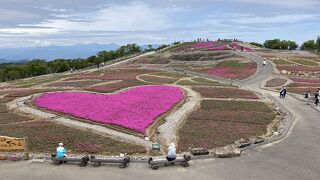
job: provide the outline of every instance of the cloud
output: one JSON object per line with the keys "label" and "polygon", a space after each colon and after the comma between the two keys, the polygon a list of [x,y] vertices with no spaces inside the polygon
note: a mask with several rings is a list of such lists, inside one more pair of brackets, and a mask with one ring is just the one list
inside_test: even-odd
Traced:
{"label": "cloud", "polygon": [[308,21],[318,19],[320,18],[320,14],[280,14],[264,16],[259,16],[249,15],[247,14],[243,15],[239,14],[241,15],[233,15],[232,22],[243,24],[278,24],[276,23],[284,24],[295,23]]}
{"label": "cloud", "polygon": [[234,2],[243,3],[256,4],[273,6],[274,7],[278,6],[290,8],[299,8],[297,9],[306,8],[318,8],[320,5],[320,1],[318,0],[233,0]]}
{"label": "cloud", "polygon": [[143,3],[139,2],[134,2],[123,5],[113,5],[99,10],[95,12],[82,13],[78,14],[70,15],[60,15],[55,17],[61,17],[58,19],[49,19],[43,22],[36,24],[31,25],[36,26],[42,27],[42,26],[68,30],[74,30],[89,31],[96,30],[119,31],[131,31],[152,30],[156,30],[168,28],[172,25],[171,19],[169,16],[171,12],[177,9],[159,9],[155,8]]}
{"label": "cloud", "polygon": [[[255,0],[168,0],[157,1],[143,0],[138,1],[120,0],[77,0],[77,2],[68,0],[14,0],[10,1],[0,1],[0,46],[21,46],[68,45],[80,43],[117,43],[122,44],[134,42],[139,43],[168,43],[177,40],[192,40],[199,37],[212,39],[217,38],[257,37],[264,34],[276,36],[290,26],[302,27],[307,23],[315,23],[319,21],[318,0],[271,0],[267,1]],[[313,25],[313,29],[320,29],[319,25]]]}

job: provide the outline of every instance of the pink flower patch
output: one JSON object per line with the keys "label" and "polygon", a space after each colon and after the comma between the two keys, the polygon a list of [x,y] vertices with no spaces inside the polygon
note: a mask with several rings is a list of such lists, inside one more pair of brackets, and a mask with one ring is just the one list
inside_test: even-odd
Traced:
{"label": "pink flower patch", "polygon": [[211,41],[207,42],[200,42],[196,44],[192,45],[192,48],[196,49],[209,47],[214,45],[218,43],[217,41]]}
{"label": "pink flower patch", "polygon": [[132,129],[138,132],[145,133],[146,128],[158,117],[169,110],[177,103],[183,99],[183,92],[180,88],[171,86],[142,86],[134,88],[115,94],[97,94],[77,92],[58,92],[45,94],[35,99],[34,104],[39,107],[54,111],[68,114],[80,118],[95,122],[118,125],[127,128]]}
{"label": "pink flower patch", "polygon": [[257,68],[255,63],[246,63],[246,66],[241,68],[223,67],[214,67],[208,70],[208,72],[207,72],[209,75],[221,77],[231,79],[244,79],[249,77],[255,74]]}
{"label": "pink flower patch", "polygon": [[295,77],[294,77],[290,78],[290,79],[295,82],[308,83],[320,83],[320,79],[310,79]]}
{"label": "pink flower patch", "polygon": [[10,86],[9,84],[8,84],[0,84],[0,90],[6,89],[11,87]]}
{"label": "pink flower patch", "polygon": [[253,50],[252,49],[247,47],[241,46],[239,44],[235,43],[233,43],[229,44],[230,47],[234,49],[246,51],[244,52],[253,52]]}
{"label": "pink flower patch", "polygon": [[227,45],[223,45],[223,46],[212,48],[205,49],[208,51],[217,51],[230,50],[230,49]]}

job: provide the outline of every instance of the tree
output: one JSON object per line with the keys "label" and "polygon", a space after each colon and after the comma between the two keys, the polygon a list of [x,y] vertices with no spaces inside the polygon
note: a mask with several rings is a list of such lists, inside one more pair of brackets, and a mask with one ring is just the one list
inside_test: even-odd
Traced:
{"label": "tree", "polygon": [[280,39],[275,39],[273,40],[267,40],[264,42],[264,46],[267,48],[276,49],[280,49],[281,44],[279,43],[281,42]]}
{"label": "tree", "polygon": [[306,41],[302,44],[301,49],[302,50],[311,50],[312,51],[316,49],[316,45],[314,40],[310,40]]}
{"label": "tree", "polygon": [[160,50],[165,48],[169,46],[170,45],[162,45],[158,47],[157,50]]}
{"label": "tree", "polygon": [[48,70],[47,63],[46,64],[45,60],[39,59],[34,59],[28,63],[27,64],[28,67],[30,72],[29,73],[33,76],[37,76],[47,74]]}
{"label": "tree", "polygon": [[250,42],[249,44],[259,47],[264,47],[262,44],[254,42]]}
{"label": "tree", "polygon": [[315,48],[320,51],[320,36],[318,36],[315,44]]}
{"label": "tree", "polygon": [[298,48],[298,44],[294,41],[287,41],[289,50],[296,50]]}
{"label": "tree", "polygon": [[282,41],[279,39],[274,39],[272,40],[267,40],[264,42],[264,46],[267,48],[274,49],[291,50],[295,50],[298,46],[298,45],[295,41],[291,41],[283,40]]}
{"label": "tree", "polygon": [[49,66],[50,73],[57,73],[64,72],[70,70],[70,67],[68,61],[64,59],[55,59],[54,61],[48,62],[48,66]]}
{"label": "tree", "polygon": [[90,56],[89,58],[88,56],[88,61],[91,63],[96,65],[98,69],[100,65],[103,61],[102,60],[102,59],[96,56]]}

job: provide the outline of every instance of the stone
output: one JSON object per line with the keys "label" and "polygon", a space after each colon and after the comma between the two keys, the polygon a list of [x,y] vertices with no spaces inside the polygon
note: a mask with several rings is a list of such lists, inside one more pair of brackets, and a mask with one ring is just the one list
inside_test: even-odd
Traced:
{"label": "stone", "polygon": [[215,150],[214,155],[215,157],[220,158],[226,158],[239,157],[241,154],[241,149],[230,146],[226,146],[226,147],[219,148]]}
{"label": "stone", "polygon": [[249,139],[241,139],[237,141],[234,142],[236,143],[234,143],[237,148],[243,148],[251,145],[251,143]]}
{"label": "stone", "polygon": [[220,158],[227,158],[228,156],[228,152],[224,149],[220,148],[216,150],[214,154],[215,157]]}

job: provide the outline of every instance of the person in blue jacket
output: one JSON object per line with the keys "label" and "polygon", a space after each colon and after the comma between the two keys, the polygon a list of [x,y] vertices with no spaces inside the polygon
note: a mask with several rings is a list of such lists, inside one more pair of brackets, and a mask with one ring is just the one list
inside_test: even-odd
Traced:
{"label": "person in blue jacket", "polygon": [[63,147],[63,143],[59,143],[58,145],[60,146],[56,149],[56,157],[58,158],[62,158],[67,157],[67,150]]}

